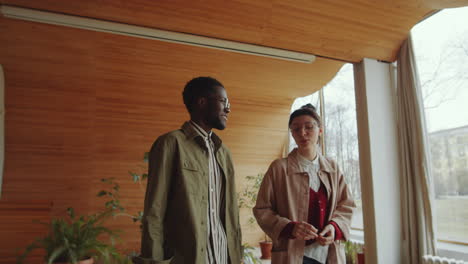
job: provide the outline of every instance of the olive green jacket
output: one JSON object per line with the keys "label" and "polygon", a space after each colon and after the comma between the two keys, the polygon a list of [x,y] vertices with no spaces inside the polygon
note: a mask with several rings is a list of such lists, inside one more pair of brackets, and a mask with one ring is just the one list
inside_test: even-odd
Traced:
{"label": "olive green jacket", "polygon": [[[193,263],[201,264],[206,262],[207,231],[208,183],[208,153],[203,139],[187,121],[180,130],[173,131],[159,137],[153,145],[149,157],[149,173],[144,207],[142,239],[141,246],[141,256],[133,259],[134,263],[154,264],[159,263],[188,264]],[[235,186],[234,170],[229,150],[222,143],[219,137],[213,133],[212,138],[215,148],[215,153],[224,181],[224,195],[221,219],[223,221],[227,237],[228,253],[231,264],[238,264],[241,260],[241,235]]]}

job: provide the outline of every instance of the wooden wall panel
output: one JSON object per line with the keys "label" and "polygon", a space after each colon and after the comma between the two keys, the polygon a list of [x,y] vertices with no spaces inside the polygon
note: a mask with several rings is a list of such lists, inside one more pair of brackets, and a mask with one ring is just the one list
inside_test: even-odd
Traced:
{"label": "wooden wall panel", "polygon": [[[31,242],[31,238],[44,235],[47,231],[45,226],[38,222],[48,222],[50,218],[50,210],[53,204],[49,201],[35,200],[21,200],[13,201],[2,199],[0,202],[0,232],[1,236],[0,243],[0,263],[16,263],[16,256],[23,252],[15,249],[24,247],[26,242]],[[43,252],[35,251],[30,254],[27,259],[27,263],[41,263],[41,259],[43,258]],[[31,224],[33,220],[35,223]]]}
{"label": "wooden wall panel", "polygon": [[[225,86],[233,105],[227,129],[219,133],[232,152],[236,167],[236,180],[241,187],[245,176],[265,171],[270,162],[280,154],[287,127],[286,123],[291,105],[295,97],[309,94],[325,85],[343,64],[321,58],[312,64],[304,64],[128,37],[68,28],[0,18],[0,62],[4,68],[6,85],[5,95],[6,113],[6,153],[3,192],[1,203],[11,207],[29,201],[46,201],[52,204],[40,217],[64,215],[66,207],[73,206],[81,213],[92,212],[102,207],[104,201],[94,196],[102,187],[98,179],[114,176],[122,185],[122,201],[133,213],[142,208],[144,189],[131,182],[127,172],[138,167],[141,163],[143,153],[148,150],[158,135],[177,128],[188,118],[180,95],[187,80],[200,75],[217,77]],[[22,237],[7,236],[6,229],[0,229],[1,263],[6,263],[15,256],[15,248],[23,246],[38,234],[36,225],[9,221],[8,230],[22,232]],[[139,249],[139,228],[127,218],[119,218],[109,224],[125,231],[123,238],[126,249]],[[8,217],[35,220],[37,212],[27,207],[20,207],[8,213]],[[253,244],[260,239],[260,232],[244,232],[244,240]],[[6,214],[1,213],[0,222],[4,223]]]}

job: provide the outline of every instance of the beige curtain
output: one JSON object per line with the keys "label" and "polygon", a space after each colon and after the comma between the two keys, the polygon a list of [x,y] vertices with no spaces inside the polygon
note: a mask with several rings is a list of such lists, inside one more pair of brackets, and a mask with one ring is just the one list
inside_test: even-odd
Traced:
{"label": "beige curtain", "polygon": [[398,130],[400,153],[401,171],[400,175],[401,185],[403,233],[402,249],[404,258],[403,263],[417,264],[422,262],[422,256],[427,254],[435,255],[435,239],[433,223],[433,216],[431,207],[432,199],[430,193],[431,188],[430,173],[428,164],[427,139],[425,132],[425,122],[420,83],[418,77],[416,64],[413,51],[411,36],[402,45],[398,56],[397,65],[398,76],[397,81],[397,102]]}

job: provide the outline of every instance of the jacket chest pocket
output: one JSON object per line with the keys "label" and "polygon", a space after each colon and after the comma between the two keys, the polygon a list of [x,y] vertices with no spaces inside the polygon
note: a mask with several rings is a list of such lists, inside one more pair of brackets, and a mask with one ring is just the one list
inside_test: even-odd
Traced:
{"label": "jacket chest pocket", "polygon": [[197,164],[193,162],[188,160],[184,160],[181,165],[182,169],[181,168],[180,187],[186,188],[185,189],[188,193],[195,194],[199,194],[200,190],[200,185],[203,184],[203,176],[204,174],[197,165]]}

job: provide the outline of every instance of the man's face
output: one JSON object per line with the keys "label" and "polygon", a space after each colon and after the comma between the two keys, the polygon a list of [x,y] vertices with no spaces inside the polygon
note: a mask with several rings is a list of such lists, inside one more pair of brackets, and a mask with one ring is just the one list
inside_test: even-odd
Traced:
{"label": "man's face", "polygon": [[215,92],[207,97],[207,111],[206,116],[207,120],[207,125],[217,129],[222,130],[226,128],[227,119],[230,112],[230,106],[226,92],[224,88],[220,86],[215,87]]}

